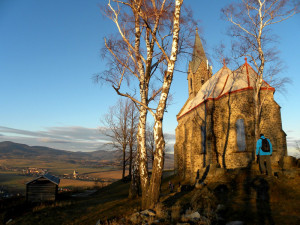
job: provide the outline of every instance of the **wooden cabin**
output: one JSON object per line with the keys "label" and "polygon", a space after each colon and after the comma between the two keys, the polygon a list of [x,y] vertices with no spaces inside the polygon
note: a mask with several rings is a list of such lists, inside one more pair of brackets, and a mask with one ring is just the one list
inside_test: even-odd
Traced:
{"label": "wooden cabin", "polygon": [[58,187],[60,180],[58,177],[53,176],[49,174],[45,174],[31,181],[26,184],[26,200],[30,202],[37,202],[54,201],[56,200],[58,191]]}

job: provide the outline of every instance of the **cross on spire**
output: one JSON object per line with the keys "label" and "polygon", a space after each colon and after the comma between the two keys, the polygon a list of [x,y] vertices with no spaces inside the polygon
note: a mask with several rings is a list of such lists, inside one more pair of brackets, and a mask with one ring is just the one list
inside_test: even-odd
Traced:
{"label": "cross on spire", "polygon": [[226,67],[226,62],[224,57],[223,60],[223,66]]}

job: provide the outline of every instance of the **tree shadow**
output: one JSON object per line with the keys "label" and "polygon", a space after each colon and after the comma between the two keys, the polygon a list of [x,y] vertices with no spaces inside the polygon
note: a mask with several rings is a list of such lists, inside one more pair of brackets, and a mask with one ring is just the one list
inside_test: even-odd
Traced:
{"label": "tree shadow", "polygon": [[185,195],[187,194],[194,189],[194,187],[190,185],[182,185],[181,190],[181,191],[177,193],[174,195],[173,195],[166,199],[162,202],[165,206],[170,207],[174,205],[178,199],[180,199]]}
{"label": "tree shadow", "polygon": [[273,219],[272,216],[270,205],[269,189],[269,185],[267,181],[263,178],[262,177],[258,177],[253,180],[251,184],[252,188],[256,191],[256,208],[257,212],[258,224],[275,224]]}
{"label": "tree shadow", "polygon": [[197,176],[196,180],[199,179],[198,183],[203,183],[205,180],[207,176],[210,169],[210,163],[206,168],[200,180],[200,174],[198,177],[198,173],[197,171]]}
{"label": "tree shadow", "polygon": [[247,167],[243,170],[244,174],[243,187],[244,194],[242,199],[243,201],[243,210],[242,214],[245,215],[246,220],[249,221],[253,220],[253,206],[251,202],[251,189],[252,185],[251,168],[252,164],[250,162]]}

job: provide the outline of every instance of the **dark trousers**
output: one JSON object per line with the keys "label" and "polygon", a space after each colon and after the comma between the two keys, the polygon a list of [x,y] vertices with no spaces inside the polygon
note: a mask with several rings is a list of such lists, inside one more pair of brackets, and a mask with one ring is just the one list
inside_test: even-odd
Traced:
{"label": "dark trousers", "polygon": [[259,159],[260,172],[263,174],[267,172],[268,175],[272,175],[272,171],[271,164],[270,155],[261,155],[260,154]]}

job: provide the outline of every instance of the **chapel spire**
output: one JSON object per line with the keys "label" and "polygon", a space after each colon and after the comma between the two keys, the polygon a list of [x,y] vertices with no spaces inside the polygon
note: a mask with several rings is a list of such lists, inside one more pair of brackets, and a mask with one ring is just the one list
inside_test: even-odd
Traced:
{"label": "chapel spire", "polygon": [[198,32],[198,28],[196,28],[195,37],[193,53],[192,60],[190,63],[191,69],[193,73],[195,73],[203,60],[206,64],[207,59],[204,51],[200,37]]}
{"label": "chapel spire", "polygon": [[198,31],[198,29],[196,29],[194,46],[192,59],[189,64],[189,70],[187,80],[188,78],[189,86],[189,98],[195,97],[198,92],[201,88],[204,83],[211,77],[212,73],[212,69],[209,65],[200,37]]}

